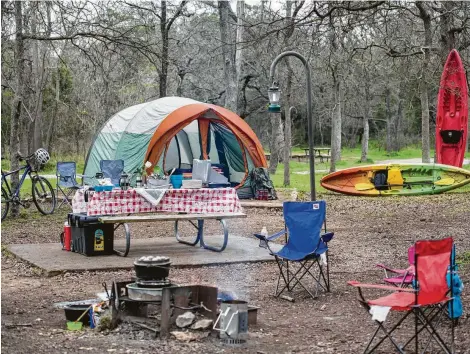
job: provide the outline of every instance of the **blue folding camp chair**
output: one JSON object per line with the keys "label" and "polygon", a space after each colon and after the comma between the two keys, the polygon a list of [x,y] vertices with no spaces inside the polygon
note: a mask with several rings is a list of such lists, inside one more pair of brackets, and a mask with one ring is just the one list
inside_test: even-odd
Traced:
{"label": "blue folding camp chair", "polygon": [[[286,290],[291,293],[298,284],[305,289],[312,298],[317,298],[319,287],[328,293],[330,289],[328,253],[328,243],[334,236],[333,232],[322,234],[322,225],[326,225],[325,221],[326,213],[326,201],[314,201],[310,202],[283,202],[283,210],[286,229],[268,237],[260,234],[253,235],[261,240],[260,247],[266,247],[275,258],[280,271],[274,296],[279,297]],[[286,235],[286,243],[279,251],[275,252],[268,242],[278,238],[282,235]],[[302,283],[302,279],[309,275],[313,278],[315,286],[315,293]],[[318,265],[318,273],[314,274],[312,268]],[[282,278],[284,284],[280,283]]]}
{"label": "blue folding camp chair", "polygon": [[63,194],[64,197],[58,207],[59,209],[62,205],[67,204],[71,207],[71,202],[70,197],[75,191],[81,188],[76,179],[77,176],[76,171],[76,162],[58,162],[56,166],[56,175],[57,179],[56,188],[57,196],[59,196],[59,192]]}
{"label": "blue folding camp chair", "polygon": [[120,177],[124,170],[124,161],[122,160],[101,160],[100,163],[100,169],[103,174],[105,178],[110,178],[112,183],[116,185],[120,183],[119,182]]}

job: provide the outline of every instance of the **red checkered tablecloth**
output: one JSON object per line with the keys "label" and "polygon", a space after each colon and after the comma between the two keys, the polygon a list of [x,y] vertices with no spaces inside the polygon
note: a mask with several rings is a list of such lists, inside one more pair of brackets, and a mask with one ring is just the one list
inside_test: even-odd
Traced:
{"label": "red checkered tablecloth", "polygon": [[84,191],[78,190],[74,196],[72,202],[73,213],[81,213],[86,212],[88,216],[101,215],[109,215],[154,212],[173,212],[196,213],[229,213],[242,212],[242,207],[235,189],[231,188],[203,188],[201,189],[170,189],[166,191],[165,195],[156,207],[152,206],[148,201],[132,189],[124,191],[122,190],[117,190],[98,192],[90,192],[88,203],[84,201]]}

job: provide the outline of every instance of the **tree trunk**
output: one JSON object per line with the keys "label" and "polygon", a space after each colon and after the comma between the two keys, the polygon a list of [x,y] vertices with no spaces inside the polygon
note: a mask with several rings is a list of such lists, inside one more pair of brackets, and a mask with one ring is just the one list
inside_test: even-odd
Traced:
{"label": "tree trunk", "polygon": [[322,126],[322,119],[318,119],[318,129],[320,136],[320,146],[324,146],[324,136]]}
{"label": "tree trunk", "polygon": [[291,130],[292,112],[294,107],[290,107],[286,112],[284,132],[284,156],[283,160],[284,164],[284,186],[290,186],[290,167],[291,145]]}
{"label": "tree trunk", "polygon": [[161,2],[161,10],[160,29],[162,41],[161,64],[161,68],[159,78],[159,97],[166,97],[167,93],[167,81],[169,61],[169,35],[167,25],[167,1],[163,0]]}
{"label": "tree trunk", "polygon": [[362,127],[363,125],[363,131],[361,139],[361,162],[366,162],[368,158],[369,129],[370,108],[371,94],[370,96],[369,77],[366,68],[363,68],[365,80],[364,93],[364,98],[363,109],[364,107]]}
{"label": "tree trunk", "polygon": [[243,41],[244,27],[245,9],[245,5],[244,0],[237,0],[237,17],[236,40],[235,63],[236,87],[237,85],[236,96],[236,106],[238,109],[238,83],[239,85],[242,70],[243,52]]}
{"label": "tree trunk", "polygon": [[452,12],[454,9],[455,3],[452,1],[443,1],[439,3],[442,8],[442,12],[440,16],[440,57],[442,65],[444,65],[448,55],[453,48],[455,48],[456,39],[455,36],[455,32],[453,29],[453,16]]}
{"label": "tree trunk", "polygon": [[430,143],[429,120],[430,120],[429,113],[429,104],[427,78],[428,80],[428,70],[430,59],[430,51],[432,44],[431,17],[425,7],[426,3],[416,2],[420,15],[423,22],[425,42],[422,49],[424,52],[424,56],[422,64],[422,71],[419,84],[420,88],[421,111],[422,121],[422,163],[430,163]]}
{"label": "tree trunk", "polygon": [[[284,165],[284,186],[290,185],[290,166],[291,144],[292,111],[294,110],[292,96],[292,84],[293,72],[290,60],[286,58],[287,75],[286,86],[286,99],[285,103],[286,107],[285,112],[284,139],[283,161]],[[284,50],[289,50],[288,42],[294,31],[294,25],[292,17],[292,1],[286,1],[286,20],[289,25],[285,31],[284,46]]]}
{"label": "tree trunk", "polygon": [[[35,151],[41,147],[42,147],[42,135],[43,113],[43,92],[42,88],[43,84],[43,68],[41,55],[39,47],[39,41],[35,40],[33,43],[33,53],[32,60],[33,70],[32,70],[35,94],[33,115],[34,113],[33,130],[32,151]],[[39,2],[35,2],[33,5],[33,14],[31,24],[31,30],[33,34],[37,34],[37,18],[39,10]]]}
{"label": "tree trunk", "polygon": [[[17,78],[15,95],[13,101],[11,113],[10,151],[10,167],[13,171],[19,168],[19,160],[17,154],[19,147],[19,123],[21,115],[22,105],[24,90],[24,51],[22,2],[19,1],[14,2],[15,12],[16,34],[16,43],[15,43],[17,67],[16,74]],[[11,174],[11,184],[12,190],[15,190],[19,182],[19,172]],[[11,207],[11,216],[18,216],[19,212],[19,205],[13,204]]]}
{"label": "tree trunk", "polygon": [[269,166],[268,170],[270,174],[275,174],[277,169],[278,164],[281,156],[281,149],[283,133],[282,132],[282,128],[281,113],[269,113],[270,120],[271,124],[270,151],[270,155]]}
{"label": "tree trunk", "polygon": [[292,82],[293,72],[288,62],[287,64],[288,70],[286,90],[286,104],[285,115],[284,138],[284,152],[283,156],[284,170],[284,186],[290,185],[290,166],[291,144],[291,138],[292,116],[291,114],[295,107],[291,106],[292,102],[292,94],[291,96],[292,88]]}
{"label": "tree trunk", "polygon": [[222,50],[224,65],[225,95],[225,102],[224,106],[228,109],[234,112],[237,112],[237,107],[238,87],[236,79],[237,77],[235,62],[235,46],[232,40],[233,34],[231,30],[232,26],[229,19],[230,7],[230,2],[226,1],[218,1],[219,19],[220,35],[221,33]]}
{"label": "tree trunk", "polygon": [[398,96],[398,103],[397,112],[394,124],[394,130],[393,147],[394,151],[399,151],[401,148],[400,138],[402,134],[403,111],[404,99],[402,96],[401,90]]}
{"label": "tree trunk", "polygon": [[363,132],[361,142],[362,147],[361,150],[361,162],[366,162],[368,158],[368,153],[369,131],[369,126],[370,106],[370,102],[367,94],[364,104],[363,128]]}
{"label": "tree trunk", "polygon": [[422,109],[422,163],[430,163],[430,147],[429,124],[429,104],[428,100],[427,85],[421,81],[421,84],[426,87],[421,88],[420,96]]}
{"label": "tree trunk", "polygon": [[393,119],[391,109],[391,92],[389,88],[386,88],[385,92],[386,110],[386,151],[388,152],[392,152],[393,150],[392,136],[393,124]]}
{"label": "tree trunk", "polygon": [[178,76],[180,80],[179,80],[177,88],[176,93],[177,96],[182,97],[183,95],[183,84],[184,78],[186,74],[184,73],[180,74]]}
{"label": "tree trunk", "polygon": [[55,95],[56,93],[54,108],[49,125],[46,138],[46,143],[47,149],[50,154],[52,153],[52,139],[54,132],[56,117],[57,115],[58,105],[60,98],[60,64],[58,60],[57,65],[57,69],[55,87]]}
{"label": "tree trunk", "polygon": [[336,163],[341,160],[341,136],[342,128],[341,105],[342,101],[341,94],[341,89],[339,80],[333,74],[334,78],[334,106],[332,114],[331,141],[331,155],[330,172],[336,172]]}

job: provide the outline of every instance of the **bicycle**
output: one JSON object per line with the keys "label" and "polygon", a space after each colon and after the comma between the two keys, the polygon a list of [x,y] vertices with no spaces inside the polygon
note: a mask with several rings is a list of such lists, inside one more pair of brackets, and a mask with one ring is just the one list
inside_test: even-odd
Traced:
{"label": "bicycle", "polygon": [[[37,170],[49,160],[49,155],[45,149],[39,149],[34,153],[23,158],[18,152],[19,161],[25,161],[26,165],[22,166],[18,169],[14,171],[1,171],[1,220],[3,221],[6,217],[10,207],[10,203],[15,204],[19,204],[25,208],[29,208],[29,200],[20,200],[20,191],[27,175],[32,180],[32,188],[31,192],[33,201],[39,212],[44,215],[48,215],[54,212],[56,204],[56,198],[53,187],[47,179],[37,174]],[[6,177],[22,170],[24,171],[16,188],[13,194]],[[35,165],[40,165],[37,169]]]}

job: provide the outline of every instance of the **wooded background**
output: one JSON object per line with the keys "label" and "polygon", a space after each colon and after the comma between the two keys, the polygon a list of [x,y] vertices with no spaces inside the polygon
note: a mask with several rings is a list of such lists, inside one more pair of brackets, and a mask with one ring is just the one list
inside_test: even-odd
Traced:
{"label": "wooded background", "polygon": [[[437,91],[445,59],[453,47],[459,51],[466,67],[470,68],[470,2],[425,2],[265,1],[78,1],[2,1],[2,86],[1,127],[2,155],[7,157],[16,151],[31,152],[43,146],[51,153],[85,155],[96,132],[113,114],[126,107],[165,96],[182,96],[227,107],[236,112],[251,125],[266,148],[271,150],[274,165],[286,140],[296,146],[305,146],[307,141],[305,74],[303,65],[295,58],[282,61],[276,70],[282,93],[282,115],[268,115],[269,65],[278,54],[286,50],[295,50],[308,59],[312,74],[315,145],[332,145],[332,171],[340,157],[340,147],[362,145],[362,160],[367,161],[369,140],[389,151],[396,151],[407,144],[422,143],[424,163],[431,161],[430,149],[434,144],[434,135]],[[288,128],[284,139],[285,122],[292,123],[292,140]],[[12,169],[18,163],[12,159]]]}

